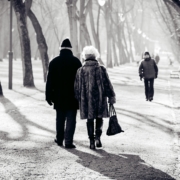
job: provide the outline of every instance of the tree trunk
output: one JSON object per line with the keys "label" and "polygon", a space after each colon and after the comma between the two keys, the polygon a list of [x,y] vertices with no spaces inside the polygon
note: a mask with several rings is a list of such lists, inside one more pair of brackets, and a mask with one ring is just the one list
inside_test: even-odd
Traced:
{"label": "tree trunk", "polygon": [[101,53],[100,39],[99,34],[99,29],[100,15],[100,11],[101,9],[99,5],[98,10],[97,23],[97,34],[99,47],[99,53]]}
{"label": "tree trunk", "polygon": [[1,81],[0,83],[0,96],[3,96],[3,92],[1,84]]}
{"label": "tree trunk", "polygon": [[[3,33],[3,28],[2,30],[3,25],[3,21],[4,17],[3,19],[3,13],[0,17],[0,25],[1,23],[0,30],[0,50],[1,48],[0,53],[0,59],[3,59],[3,39],[2,41]],[[3,2],[0,2],[0,6],[1,4]],[[0,8],[1,11],[3,9],[1,8]]]}
{"label": "tree trunk", "polygon": [[85,38],[84,25],[86,18],[84,12],[85,6],[84,8],[85,4],[85,1],[80,1],[80,7],[79,22],[80,26],[79,27],[79,49],[81,53],[84,46],[85,46]]}
{"label": "tree trunk", "polygon": [[[89,13],[90,21],[91,29],[95,45],[95,46],[98,50],[100,54],[101,52],[100,45],[99,28],[100,12],[100,5],[98,8],[97,23],[97,31],[96,33],[94,19],[92,8],[93,10],[92,4],[92,0],[91,2],[90,0],[88,9]],[[103,61],[102,60],[100,56],[99,59],[98,59],[100,63],[100,64],[104,65]],[[101,57],[101,54],[100,55]]]}
{"label": "tree trunk", "polygon": [[129,53],[127,44],[125,35],[124,30],[125,28],[123,23],[122,34],[123,39],[122,39],[124,42],[124,49],[126,57],[125,62],[125,63],[129,63],[130,61],[130,54]]}
{"label": "tree trunk", "polygon": [[93,8],[92,5],[92,1],[90,1],[88,9],[89,11],[89,15],[90,19],[91,29],[94,41],[95,45],[95,46],[98,50],[100,53],[100,45],[98,40],[99,38],[97,35],[95,28],[94,19],[92,9]]}
{"label": "tree trunk", "polygon": [[127,26],[128,35],[129,41],[129,48],[130,52],[131,62],[134,62],[134,58],[132,48],[132,41],[130,29],[129,23],[127,19],[128,18],[125,18],[125,22]]}
{"label": "tree trunk", "polygon": [[82,50],[85,46],[85,45],[89,45],[93,44],[91,42],[90,36],[86,23],[87,10],[85,8],[85,1],[80,1],[80,11],[79,20],[80,26],[79,31],[80,33],[79,37],[80,41],[79,39],[80,45],[80,53]]}
{"label": "tree trunk", "polygon": [[122,34],[121,30],[122,32],[122,28],[119,24],[116,28],[117,31],[118,45],[117,45],[119,49],[119,59],[120,65],[123,64],[124,64],[124,57],[125,59],[124,55],[122,41]]}
{"label": "tree trunk", "polygon": [[48,51],[48,46],[47,46],[45,38],[43,34],[42,29],[35,15],[32,11],[31,8],[28,12],[28,17],[29,17],[31,21],[33,26],[36,33],[36,38],[38,45],[38,47],[40,54],[42,62],[44,78],[44,82],[46,82],[47,72],[48,71],[49,59],[47,51]]}
{"label": "tree trunk", "polygon": [[111,27],[110,12],[111,14],[110,10],[111,2],[108,0],[105,5],[105,18],[106,28],[107,44],[107,55],[106,64],[108,68],[112,68],[113,66],[111,56],[112,58],[111,51],[111,36],[112,38],[111,33]]}
{"label": "tree trunk", "polygon": [[10,8],[8,8],[9,4],[8,1],[3,1],[1,0],[0,3],[0,57],[1,59],[6,58],[7,58],[7,56],[9,48],[9,32],[8,34],[9,30],[9,13],[10,15],[9,11],[6,11]]}
{"label": "tree trunk", "polygon": [[[139,47],[140,47],[139,51],[141,52],[141,55],[143,51],[144,53],[144,49],[145,49],[143,41],[144,41],[142,35],[143,34],[139,35],[138,43],[141,42]],[[141,18],[140,28],[143,33],[144,30],[144,22],[145,16],[145,12],[143,9],[142,13]],[[141,3],[142,6],[142,10],[144,6],[143,1],[142,0],[142,5]]]}
{"label": "tree trunk", "polygon": [[34,82],[32,66],[31,58],[31,54],[30,41],[27,27],[26,16],[25,4],[21,1],[23,0],[13,0],[13,5],[15,12],[17,20],[18,32],[19,32],[21,48],[21,54],[23,69],[23,85],[29,87],[34,87]]}
{"label": "tree trunk", "polygon": [[76,10],[76,6],[77,0],[66,0],[66,2],[68,10],[69,23],[70,29],[70,33],[71,41],[73,49],[74,54],[77,56],[79,56],[78,48],[78,44],[77,41],[78,43],[77,28],[77,23]]}
{"label": "tree trunk", "polygon": [[119,64],[116,50],[116,43],[115,36],[113,36],[112,47],[114,60],[114,66],[119,66]]}
{"label": "tree trunk", "polygon": [[173,21],[174,18],[170,8],[167,2],[165,2],[166,7],[168,11],[171,18],[174,29],[176,37],[176,38],[179,42],[179,39],[176,29],[178,29],[178,24],[174,19]]}
{"label": "tree trunk", "polygon": [[90,36],[86,23],[83,23],[83,26],[85,35],[86,43],[87,45],[91,45],[92,44]]}

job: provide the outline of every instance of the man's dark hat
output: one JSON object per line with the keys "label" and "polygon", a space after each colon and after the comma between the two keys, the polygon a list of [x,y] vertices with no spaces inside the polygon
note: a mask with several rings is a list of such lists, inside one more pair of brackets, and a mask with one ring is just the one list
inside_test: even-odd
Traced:
{"label": "man's dark hat", "polygon": [[150,53],[149,52],[145,52],[144,55],[149,55],[150,57]]}
{"label": "man's dark hat", "polygon": [[65,47],[72,48],[71,43],[69,39],[65,39],[65,41],[64,39],[61,45],[61,47]]}

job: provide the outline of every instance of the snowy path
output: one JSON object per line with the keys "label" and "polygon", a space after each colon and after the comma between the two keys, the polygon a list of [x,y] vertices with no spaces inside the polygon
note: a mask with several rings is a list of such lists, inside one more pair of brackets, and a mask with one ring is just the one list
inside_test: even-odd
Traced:
{"label": "snowy path", "polygon": [[4,62],[0,64],[0,80],[3,86],[4,96],[0,98],[0,179],[44,179],[79,179],[94,179],[143,180],[158,179],[156,180],[173,179],[180,179],[179,154],[179,140],[180,132],[179,125],[180,114],[179,110],[180,106],[180,90],[179,85],[180,80],[169,80],[169,70],[165,67],[160,68],[160,73],[159,77],[155,82],[155,98],[153,102],[145,102],[143,82],[140,81],[137,72],[137,67],[125,65],[119,68],[110,69],[109,74],[114,86],[117,96],[117,103],[115,106],[117,110],[119,121],[125,131],[126,132],[112,137],[105,136],[108,123],[108,119],[105,119],[103,136],[102,137],[103,149],[93,151],[89,149],[88,139],[86,131],[86,123],[77,117],[77,125],[75,137],[75,143],[78,147],[74,150],[68,150],[58,147],[53,141],[55,134],[55,112],[52,108],[48,106],[44,100],[44,85],[42,81],[40,62],[34,62],[34,70],[35,82],[37,89],[29,89],[21,87],[21,75],[22,77],[20,62],[15,62],[14,79],[14,88],[11,92],[7,88],[7,73],[5,69],[8,63]]}

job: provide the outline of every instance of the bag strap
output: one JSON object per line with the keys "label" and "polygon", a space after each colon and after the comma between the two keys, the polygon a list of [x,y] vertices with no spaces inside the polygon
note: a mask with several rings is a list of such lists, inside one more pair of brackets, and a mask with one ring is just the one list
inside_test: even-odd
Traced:
{"label": "bag strap", "polygon": [[116,109],[115,111],[114,105],[112,105],[112,109],[113,115],[116,115]]}
{"label": "bag strap", "polygon": [[116,115],[116,111],[113,104],[109,104],[109,111],[110,117],[114,115]]}
{"label": "bag strap", "polygon": [[109,103],[109,114],[111,118],[112,115],[112,107]]}

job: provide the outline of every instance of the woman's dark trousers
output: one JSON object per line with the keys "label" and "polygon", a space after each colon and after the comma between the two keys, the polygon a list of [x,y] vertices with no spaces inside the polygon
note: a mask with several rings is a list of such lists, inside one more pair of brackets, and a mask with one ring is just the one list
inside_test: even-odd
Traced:
{"label": "woman's dark trousers", "polygon": [[145,95],[147,100],[151,99],[152,97],[153,99],[154,93],[154,78],[150,79],[144,79],[145,91]]}
{"label": "woman's dark trousers", "polygon": [[91,148],[91,145],[94,146],[95,138],[100,140],[101,135],[102,135],[103,119],[101,118],[96,118],[95,132],[95,136],[94,133],[94,119],[88,119],[87,122],[87,130],[90,141],[90,148],[93,149],[95,148]]}
{"label": "woman's dark trousers", "polygon": [[[73,144],[73,139],[76,126],[76,118],[77,110],[63,110],[57,109],[56,112],[56,138],[58,143],[62,143],[65,138],[65,143],[66,145],[70,145]],[[66,121],[66,125],[65,127],[65,123]]]}

